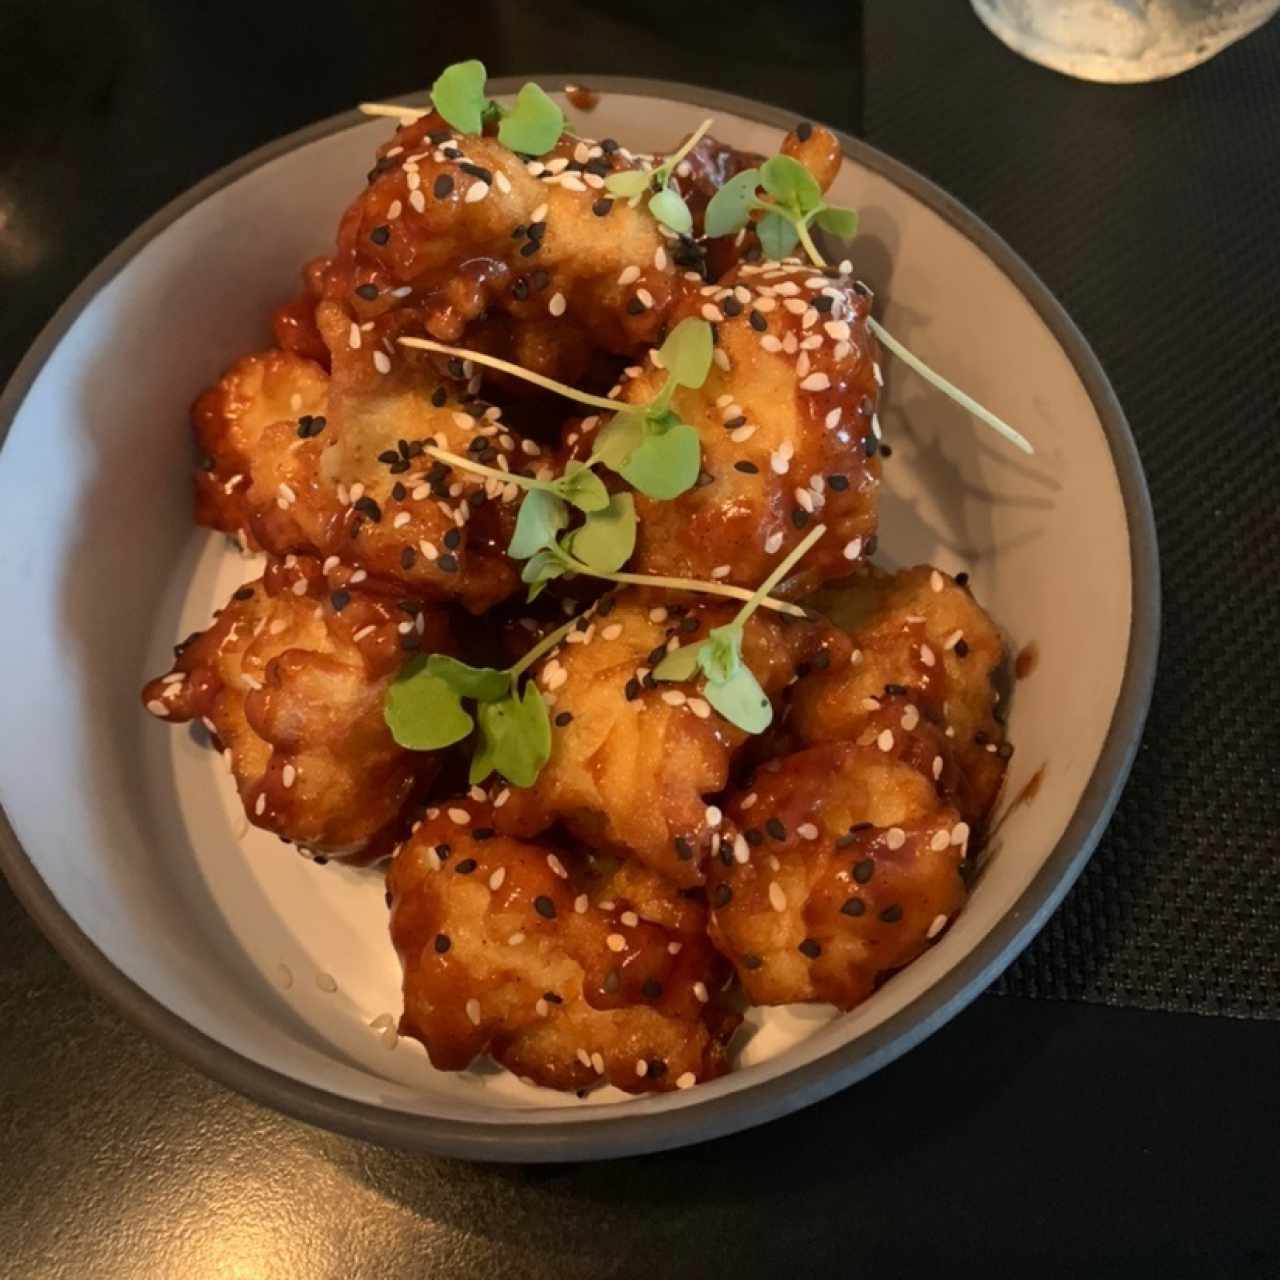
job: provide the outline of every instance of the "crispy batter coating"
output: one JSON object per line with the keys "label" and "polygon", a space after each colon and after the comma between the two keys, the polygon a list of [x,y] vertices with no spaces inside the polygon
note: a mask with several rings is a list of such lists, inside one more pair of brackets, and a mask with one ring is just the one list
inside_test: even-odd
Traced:
{"label": "crispy batter coating", "polygon": [[594,344],[622,355],[642,350],[656,339],[682,286],[680,258],[699,263],[695,247],[670,243],[646,208],[610,198],[602,187],[609,172],[636,167],[630,152],[564,136],[548,155],[526,162],[492,137],[461,136],[435,113],[399,129],[381,148],[367,188],[351,205],[340,223],[337,252],[325,294],[351,307],[360,322],[378,317],[407,299],[421,311],[427,333],[441,341],[456,342],[469,324],[494,307],[521,319],[566,316],[572,331],[589,334]]}
{"label": "crispy batter coating", "polygon": [[404,970],[404,1010],[400,1031],[423,1042],[436,1068],[459,1071],[484,1052],[525,1080],[556,1089],[586,1089],[604,1081],[632,1093],[672,1090],[711,1078],[726,1070],[725,1046],[739,1018],[720,998],[730,969],[707,941],[705,910],[650,873],[632,869],[623,876],[590,874],[581,862],[551,844],[533,844],[494,833],[495,809],[468,796],[431,811],[390,866],[391,934]]}
{"label": "crispy batter coating", "polygon": [[[648,673],[671,647],[701,642],[712,628],[729,622],[737,611],[735,604],[632,588],[603,598],[584,618],[582,627],[534,668],[534,677],[550,704],[553,727],[551,757],[531,789],[517,789],[494,817],[500,830],[531,837],[558,820],[588,845],[636,859],[685,888],[702,883],[704,856],[719,845],[719,811],[704,799],[725,787],[732,757],[748,736],[716,713],[702,695],[701,684],[655,684]],[[844,638],[823,623],[787,620],[761,609],[748,621],[742,656],[768,696],[780,694],[803,663],[842,661]]]}
{"label": "crispy batter coating", "polygon": [[765,1005],[817,1001],[848,1009],[865,999],[885,976],[914,959],[964,903],[965,887],[960,872],[969,831],[956,812],[941,802],[932,783],[912,767],[873,748],[831,742],[764,765],[747,789],[731,794],[725,808],[736,838],[709,870],[708,896],[712,907],[711,938],[733,962],[751,1002]]}
{"label": "crispy batter coating", "polygon": [[407,622],[416,645],[447,652],[451,647],[448,621],[441,611],[427,608],[409,612],[389,600],[356,591],[330,592],[316,560],[292,557],[270,563],[264,577],[237,590],[211,627],[181,644],[172,671],[147,684],[141,697],[150,712],[173,723],[201,718],[227,757],[250,822],[316,851],[348,855],[379,852],[411,794],[435,775],[435,756],[405,751],[394,743],[383,719],[384,691],[405,654],[401,626]]}
{"label": "crispy batter coating", "polygon": [[470,366],[455,369],[461,380],[440,378],[425,354],[393,345],[391,338],[413,319],[407,312],[390,315],[369,331],[361,331],[338,305],[325,302],[318,311],[319,327],[332,351],[333,375],[294,353],[273,351],[241,360],[195,403],[193,418],[203,465],[197,473],[197,520],[278,555],[296,552],[336,558],[355,576],[362,571],[374,588],[458,602],[477,613],[506,597],[518,586],[518,571],[504,554],[514,519],[515,486],[465,473],[452,474],[420,450],[425,440],[506,470],[521,466],[540,451],[532,442],[520,441],[502,425],[498,407],[476,402],[465,389]]}
{"label": "crispy batter coating", "polygon": [[802,744],[842,740],[865,743],[891,737],[890,750],[941,781],[956,807],[975,830],[983,826],[997,798],[1011,750],[994,715],[997,695],[991,677],[1004,658],[1004,645],[998,629],[965,587],[932,566],[923,565],[894,574],[869,573],[848,588],[845,603],[853,619],[850,633],[856,661],[808,676],[794,689],[786,729]]}
{"label": "crispy batter coating", "polygon": [[[865,327],[870,298],[851,280],[798,265],[744,263],[717,284],[707,287],[678,307],[673,319],[702,315],[717,326],[717,358],[701,390],[678,389],[672,405],[701,434],[703,475],[696,487],[670,502],[636,497],[639,531],[632,567],[641,572],[699,578],[719,576],[735,584],[754,588],[803,537],[810,524],[821,519],[830,530],[778,592],[800,596],[847,572],[874,547],[880,467],[873,428],[878,387],[878,346]],[[649,362],[633,367],[619,397],[625,403],[647,403],[661,388],[666,375]],[[576,422],[564,441],[574,456],[586,456],[594,446],[599,419]]]}

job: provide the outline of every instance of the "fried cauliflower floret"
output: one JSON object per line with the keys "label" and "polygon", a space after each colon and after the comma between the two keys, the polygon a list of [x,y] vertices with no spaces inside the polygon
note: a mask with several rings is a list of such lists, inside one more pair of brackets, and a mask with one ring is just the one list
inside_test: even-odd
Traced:
{"label": "fried cauliflower floret", "polygon": [[[494,817],[499,828],[511,834],[532,837],[558,820],[586,844],[634,858],[685,888],[703,883],[702,859],[719,843],[719,811],[705,799],[725,787],[732,757],[748,736],[714,711],[697,685],[656,684],[649,673],[672,647],[700,643],[712,628],[730,622],[736,605],[632,588],[603,598],[573,633],[534,668],[534,677],[551,706],[552,738],[551,757],[530,789],[516,789]],[[760,609],[747,623],[742,656],[767,695],[775,696],[793,679],[798,666],[833,648],[843,655],[842,637],[823,624],[787,619]]]}
{"label": "fried cauliflower floret", "polygon": [[[441,611],[425,608],[411,612],[387,600],[352,591],[330,592],[316,561],[292,557],[271,563],[263,577],[238,589],[210,627],[181,644],[172,671],[150,682],[141,694],[148,711],[170,722],[202,719],[227,758],[248,818],[256,825],[313,850],[345,855],[379,850],[379,837],[393,826],[412,793],[433,778],[437,765],[433,755],[406,751],[394,743],[383,719],[384,691],[403,658],[406,638],[433,649],[450,649],[448,622]],[[406,621],[412,625],[407,636],[399,629]]]}
{"label": "fried cauliflower floret", "polygon": [[[877,345],[865,326],[870,300],[851,280],[799,265],[743,264],[714,286],[708,286],[677,308],[672,320],[702,316],[716,325],[716,359],[701,389],[677,389],[672,406],[701,436],[702,474],[695,487],[670,502],[636,496],[639,529],[632,568],[647,574],[716,578],[753,588],[794,548],[814,522],[823,521],[829,531],[776,593],[800,596],[850,572],[874,547],[880,467],[873,427],[879,378]],[[664,385],[666,374],[649,362],[632,368],[618,399],[627,403],[648,403]],[[587,419],[564,438],[573,456],[586,457],[596,445],[597,419]]]}
{"label": "fried cauliflower floret", "polygon": [[428,335],[455,343],[469,324],[494,307],[522,320],[553,316],[597,346],[622,355],[638,351],[655,341],[682,286],[680,258],[699,261],[691,240],[686,251],[669,241],[643,203],[634,208],[604,192],[604,178],[612,171],[636,167],[624,150],[566,136],[546,155],[526,162],[492,136],[462,136],[435,113],[400,128],[380,150],[368,187],[351,205],[340,223],[337,252],[325,294],[353,308],[358,321],[373,319],[407,299],[422,310]]}
{"label": "fried cauliflower floret", "polygon": [[331,377],[311,360],[279,350],[243,359],[197,401],[193,414],[202,463],[197,475],[197,520],[277,555],[295,552],[335,558],[354,575],[364,574],[375,588],[460,603],[476,613],[503,599],[518,586],[518,571],[504,554],[514,519],[515,486],[448,469],[422,452],[425,441],[506,470],[525,466],[538,447],[518,440],[502,425],[498,408],[474,401],[461,381],[441,378],[424,353],[397,346],[393,338],[413,316],[399,313],[368,332],[360,330],[341,307],[328,302],[319,308],[318,323],[333,353]]}
{"label": "fried cauliflower floret", "polygon": [[976,829],[984,824],[997,798],[1011,750],[995,717],[996,691],[991,678],[1005,656],[1001,633],[965,587],[932,566],[924,565],[893,574],[869,573],[847,588],[841,608],[849,610],[848,623],[856,661],[810,675],[794,689],[786,728],[799,744],[844,740],[864,743],[892,738],[890,748],[940,780],[968,823]]}
{"label": "fried cauliflower floret", "polygon": [[555,1089],[585,1089],[604,1082],[633,1093],[671,1090],[712,1078],[726,1070],[725,1046],[739,1019],[720,999],[730,969],[706,939],[704,909],[655,877],[588,874],[577,859],[549,844],[528,843],[494,833],[495,810],[468,797],[431,812],[390,866],[391,935],[404,972],[404,1011],[399,1031],[421,1041],[437,1069],[462,1070],[483,1052],[527,1081]]}
{"label": "fried cauliflower floret", "polygon": [[710,862],[708,890],[712,942],[733,962],[751,1003],[766,1005],[818,1001],[849,1009],[868,997],[883,978],[919,955],[964,903],[965,887],[960,873],[969,831],[955,811],[941,802],[929,778],[873,747],[834,742],[787,756],[760,769],[748,788],[731,794],[725,808],[736,835],[723,856]]}

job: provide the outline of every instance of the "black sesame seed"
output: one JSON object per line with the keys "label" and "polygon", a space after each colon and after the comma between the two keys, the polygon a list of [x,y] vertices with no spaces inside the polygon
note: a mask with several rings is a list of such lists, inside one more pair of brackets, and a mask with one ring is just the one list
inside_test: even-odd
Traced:
{"label": "black sesame seed", "polygon": [[461,162],[458,167],[461,171],[482,181],[487,183],[491,183],[493,179],[493,175],[491,171],[483,167],[470,162]]}
{"label": "black sesame seed", "polygon": [[592,206],[592,211],[595,216],[602,217],[607,216],[611,211],[613,207],[613,200],[608,198],[600,198],[595,201]]}
{"label": "black sesame seed", "polygon": [[738,415],[730,419],[724,421],[723,425],[726,430],[734,430],[746,424],[746,419],[745,415]]}
{"label": "black sesame seed", "polygon": [[683,634],[692,634],[698,631],[700,627],[700,621],[697,617],[691,616],[686,616],[681,621],[679,625],[679,631]]}
{"label": "black sesame seed", "polygon": [[787,837],[786,829],[781,820],[776,817],[770,817],[765,824],[765,829],[769,836],[778,841],[785,841]]}
{"label": "black sesame seed", "polygon": [[600,145],[604,154],[611,155],[619,149],[619,143],[610,137],[601,140]]}
{"label": "black sesame seed", "polygon": [[468,875],[475,871],[478,864],[475,858],[465,858],[458,863],[455,867],[455,874]]}
{"label": "black sesame seed", "polygon": [[957,657],[962,659],[966,657],[970,651],[970,647],[966,641],[962,639],[955,644],[953,651]]}
{"label": "black sesame seed", "polygon": [[234,599],[240,601],[251,599],[254,595],[254,589],[250,586],[239,588],[234,594]]}
{"label": "black sesame seed", "polygon": [[530,238],[540,241],[545,234],[547,226],[546,221],[539,221],[528,224],[527,233]]}
{"label": "black sesame seed", "polygon": [[962,571],[954,575],[954,580],[957,585],[964,587],[968,585],[970,574],[966,571]]}
{"label": "black sesame seed", "polygon": [[376,285],[367,283],[359,286],[355,289],[355,293],[361,298],[368,301],[373,301],[378,298],[379,292]]}
{"label": "black sesame seed", "polygon": [[434,852],[441,861],[447,860],[451,852],[451,846],[447,843],[442,843],[434,846]]}
{"label": "black sesame seed", "polygon": [[461,539],[461,533],[456,527],[449,530],[444,536],[443,541],[445,546],[450,549],[455,549],[460,545]]}
{"label": "black sesame seed", "polygon": [[520,256],[529,257],[535,254],[540,250],[542,246],[540,240],[529,239],[519,250]]}
{"label": "black sesame seed", "polygon": [[860,296],[866,298],[871,297],[871,290],[861,281],[859,280],[854,282],[853,287],[854,292]]}
{"label": "black sesame seed", "polygon": [[616,968],[608,971],[602,983],[603,989],[607,994],[614,994],[620,989],[620,974]]}
{"label": "black sesame seed", "polygon": [[641,688],[639,681],[633,677],[627,681],[624,690],[624,694],[627,701],[631,701],[635,700],[640,696]]}
{"label": "black sesame seed", "polygon": [[453,160],[459,160],[463,157],[463,152],[455,146],[446,146],[442,148],[442,154],[446,157]]}
{"label": "black sesame seed", "polygon": [[355,509],[375,523],[380,522],[382,515],[381,509],[376,501],[368,496],[362,496],[353,504]]}
{"label": "black sesame seed", "polygon": [[633,297],[627,301],[625,309],[628,314],[634,316],[642,314],[646,309],[644,303],[637,297]]}
{"label": "black sesame seed", "polygon": [[753,847],[757,847],[764,843],[764,833],[755,827],[744,831],[744,837],[749,845]]}
{"label": "black sesame seed", "polygon": [[457,357],[450,357],[445,364],[449,377],[459,380],[464,379],[466,375],[464,364],[461,358]]}
{"label": "black sesame seed", "polygon": [[803,529],[807,524],[811,514],[803,508],[798,507],[791,512],[791,519],[794,526],[798,529]]}
{"label": "black sesame seed", "polygon": [[765,332],[768,328],[768,323],[764,315],[752,307],[748,315],[749,322],[752,328],[758,332]]}
{"label": "black sesame seed", "polygon": [[511,239],[520,239],[524,237],[527,231],[525,224],[518,224],[513,229],[511,233]]}
{"label": "black sesame seed", "polygon": [[519,301],[525,301],[529,294],[529,285],[525,278],[521,277],[516,279],[512,287],[512,294],[515,299]]}
{"label": "black sesame seed", "polygon": [[341,612],[349,603],[351,598],[350,593],[344,590],[337,590],[332,593],[330,597],[330,602],[335,612]]}
{"label": "black sesame seed", "polygon": [[812,300],[812,304],[819,313],[826,314],[830,312],[832,308],[834,300],[829,294],[818,294]]}
{"label": "black sesame seed", "polygon": [[903,915],[903,908],[898,904],[893,904],[879,912],[879,919],[886,923],[896,923],[902,919]]}
{"label": "black sesame seed", "polygon": [[722,908],[727,906],[731,902],[733,895],[731,887],[725,883],[721,883],[714,888],[712,895],[712,905],[717,908]]}
{"label": "black sesame seed", "polygon": [[559,727],[564,727],[571,723],[573,716],[571,712],[564,711],[557,714],[555,718],[555,724]]}
{"label": "black sesame seed", "polygon": [[674,845],[678,858],[683,861],[689,860],[693,857],[694,849],[690,840],[686,837],[682,835],[674,838]]}
{"label": "black sesame seed", "polygon": [[835,847],[840,850],[846,849],[856,842],[857,836],[851,831],[841,835],[835,842]]}
{"label": "black sesame seed", "polygon": [[735,317],[741,314],[743,310],[743,304],[735,297],[731,295],[722,300],[721,305],[721,309],[726,317]]}
{"label": "black sesame seed", "polygon": [[447,392],[445,387],[439,386],[434,391],[431,398],[431,402],[434,407],[443,407],[447,401]]}
{"label": "black sesame seed", "polygon": [[451,142],[453,137],[451,131],[444,129],[429,130],[426,136],[431,143],[436,146],[440,146],[445,143]]}
{"label": "black sesame seed", "polygon": [[862,446],[865,456],[869,458],[875,456],[878,450],[879,446],[878,442],[873,434],[869,433],[862,439]]}
{"label": "black sesame seed", "polygon": [[534,292],[539,292],[545,289],[550,284],[551,276],[546,270],[539,268],[532,273],[530,277],[530,283],[531,287]]}
{"label": "black sesame seed", "polygon": [[742,963],[745,968],[749,970],[755,970],[761,967],[763,962],[761,957],[753,953],[747,953],[742,956]]}
{"label": "black sesame seed", "polygon": [[662,986],[656,979],[648,978],[642,985],[641,991],[643,996],[647,999],[652,1000],[656,1000],[660,998],[662,994]]}
{"label": "black sesame seed", "polygon": [[810,938],[806,938],[797,946],[800,953],[810,959],[817,959],[822,953],[821,945],[814,939]]}
{"label": "black sesame seed", "polygon": [[887,683],[884,687],[884,691],[886,695],[891,697],[898,696],[904,696],[908,693],[906,686],[896,683]]}
{"label": "black sesame seed", "polygon": [[880,449],[881,456],[886,459],[891,457],[893,452],[892,447],[887,444],[881,444]]}
{"label": "black sesame seed", "polygon": [[864,555],[869,556],[874,555],[878,547],[878,536],[874,534],[865,539],[864,550]]}
{"label": "black sesame seed", "polygon": [[473,830],[472,835],[473,839],[482,842],[493,838],[496,833],[495,829],[491,827],[478,827]]}
{"label": "black sesame seed", "polygon": [[401,482],[397,481],[393,486],[391,492],[393,500],[398,501],[403,501],[407,496],[408,492],[406,488]]}
{"label": "black sesame seed", "polygon": [[400,454],[395,450],[385,450],[378,455],[378,461],[384,464],[392,464],[400,461]]}
{"label": "black sesame seed", "polygon": [[[216,468],[216,460],[209,454],[205,453],[201,453],[198,458],[197,464],[200,470],[207,472],[213,472]],[[299,431],[299,435],[303,435],[300,422]]]}
{"label": "black sesame seed", "polygon": [[660,1078],[665,1075],[667,1068],[666,1062],[660,1059],[650,1059],[648,1062],[648,1075],[652,1078]]}
{"label": "black sesame seed", "polygon": [[616,597],[612,595],[607,595],[599,602],[596,613],[600,617],[607,617],[612,613],[616,606]]}
{"label": "black sesame seed", "polygon": [[862,916],[866,909],[865,904],[861,899],[854,897],[849,897],[840,909],[841,913],[854,918]]}
{"label": "black sesame seed", "polygon": [[652,667],[656,665],[665,658],[667,652],[665,643],[658,645],[646,655],[646,665]]}
{"label": "black sesame seed", "polygon": [[983,731],[979,731],[974,734],[973,742],[978,745],[983,746],[987,745],[990,741],[989,735]]}
{"label": "black sesame seed", "polygon": [[860,884],[865,884],[869,882],[874,874],[875,864],[872,859],[864,859],[853,865],[852,874],[855,881]]}
{"label": "black sesame seed", "polygon": [[548,991],[543,993],[543,999],[548,1003],[554,1005],[561,1005],[564,999],[557,992]]}
{"label": "black sesame seed", "polygon": [[544,895],[540,895],[534,898],[533,904],[535,911],[544,918],[548,919],[552,919],[556,918],[556,910],[555,905],[550,897]]}
{"label": "black sesame seed", "polygon": [[451,939],[445,934],[439,933],[435,936],[434,943],[434,949],[439,954],[444,954],[451,948]]}
{"label": "black sesame seed", "polygon": [[746,460],[741,460],[734,464],[735,470],[745,474],[758,474],[759,470],[756,464]]}
{"label": "black sesame seed", "polygon": [[421,645],[422,637],[414,630],[400,637],[400,646],[402,650],[410,652],[417,650]]}
{"label": "black sesame seed", "polygon": [[812,133],[812,124],[808,122],[803,122],[796,126],[795,133],[797,138],[803,142],[808,140]]}
{"label": "black sesame seed", "polygon": [[449,174],[441,174],[436,177],[433,186],[433,193],[436,198],[441,199],[445,198],[454,190],[454,178]]}
{"label": "black sesame seed", "polygon": [[400,561],[401,567],[405,570],[411,570],[416,562],[417,554],[414,548],[406,546],[401,549],[400,556]]}
{"label": "black sesame seed", "polygon": [[853,832],[857,833],[872,829],[873,825],[870,821],[863,821],[853,825],[850,829]]}
{"label": "black sesame seed", "polygon": [[849,488],[849,480],[846,475],[837,473],[827,477],[828,486],[833,490],[839,492],[843,492]]}
{"label": "black sesame seed", "polygon": [[369,238],[372,242],[378,245],[384,245],[388,242],[390,235],[390,228],[386,225],[381,225],[374,228],[371,232]]}
{"label": "black sesame seed", "polygon": [[440,570],[446,573],[456,573],[458,570],[458,563],[456,557],[450,554],[446,553],[439,556],[435,563]]}

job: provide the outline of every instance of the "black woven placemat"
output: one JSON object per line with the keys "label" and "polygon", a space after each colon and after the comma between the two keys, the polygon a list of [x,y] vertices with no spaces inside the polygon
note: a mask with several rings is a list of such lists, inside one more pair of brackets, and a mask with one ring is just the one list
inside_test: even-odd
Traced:
{"label": "black woven placemat", "polygon": [[[1115,819],[1077,887],[1040,937],[997,985],[1000,992],[1280,1020],[1280,687],[1276,675],[1280,580],[1280,21],[1181,78],[1144,86],[1099,86],[1067,79],[1018,58],[993,39],[973,40],[968,4],[929,5],[927,23],[916,5],[866,5],[865,137],[943,185],[993,226],[1038,272],[1084,331],[1112,380],[1138,442],[1155,506],[1162,562],[1164,610],[1160,671],[1145,739]],[[916,75],[899,73],[909,57]]]}

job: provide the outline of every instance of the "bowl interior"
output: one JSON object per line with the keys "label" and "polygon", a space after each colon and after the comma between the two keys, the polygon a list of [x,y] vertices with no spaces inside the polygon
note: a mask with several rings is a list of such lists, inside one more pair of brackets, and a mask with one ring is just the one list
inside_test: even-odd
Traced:
{"label": "bowl interior", "polygon": [[[137,693],[145,677],[166,667],[173,642],[200,626],[253,567],[190,521],[188,405],[240,354],[268,345],[267,310],[295,290],[300,263],[330,246],[338,216],[360,184],[387,122],[342,127],[278,155],[218,189],[160,230],[74,318],[18,409],[0,464],[0,584],[22,622],[0,635],[0,656],[14,677],[0,685],[0,800],[32,863],[62,907],[118,969],[173,1013],[241,1056],[336,1096],[422,1116],[556,1125],[692,1108],[809,1064],[902,1011],[968,956],[1017,901],[1062,836],[1100,755],[1121,688],[1131,625],[1131,564],[1124,502],[1100,418],[1071,360],[1033,305],[986,252],[926,203],[872,169],[847,160],[833,195],[862,211],[862,232],[850,254],[888,327],[927,360],[1023,431],[1038,447],[1034,459],[1019,455],[891,359],[882,424],[895,452],[886,466],[881,546],[889,564],[927,562],[971,573],[976,594],[1005,628],[1013,651],[1035,649],[1034,671],[1013,692],[1009,734],[1016,745],[999,827],[971,903],[934,948],[850,1015],[808,1007],[753,1012],[733,1075],[691,1091],[633,1100],[597,1094],[585,1102],[524,1086],[504,1072],[435,1073],[414,1041],[389,1051],[368,1023],[398,1009],[398,966],[387,939],[380,875],[312,864],[246,824],[222,765],[196,734],[161,726],[141,713]],[[708,113],[703,107],[636,93],[607,93],[591,115],[568,111],[579,132],[663,151]],[[717,136],[764,153],[776,150],[782,131],[730,111],[715,110]],[[317,975],[332,975],[338,990],[321,990]]]}

